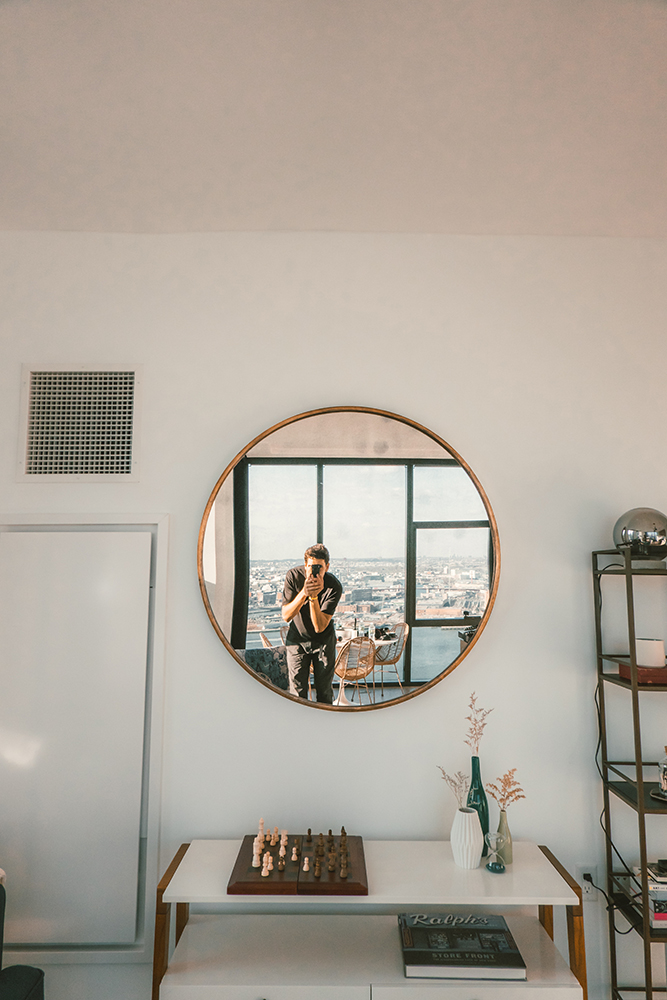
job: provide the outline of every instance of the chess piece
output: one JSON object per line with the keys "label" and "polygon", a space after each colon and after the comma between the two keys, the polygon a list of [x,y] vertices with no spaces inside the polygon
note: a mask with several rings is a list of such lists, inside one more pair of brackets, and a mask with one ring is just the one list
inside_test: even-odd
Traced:
{"label": "chess piece", "polygon": [[278,832],[278,828],[279,827],[275,826],[273,832],[270,843],[271,843],[271,846],[275,846],[278,842],[279,833]]}
{"label": "chess piece", "polygon": [[316,878],[320,878],[322,870],[321,865],[321,861],[319,857],[316,857],[315,861],[314,876]]}
{"label": "chess piece", "polygon": [[348,876],[348,870],[346,866],[342,866],[340,872],[340,878],[345,880]]}
{"label": "chess piece", "polygon": [[286,862],[286,858],[285,858],[284,854],[279,857],[278,862],[278,871],[284,871]]}
{"label": "chess piece", "polygon": [[284,858],[286,854],[286,848],[284,843],[281,843],[280,847],[279,848],[279,856],[280,858]]}
{"label": "chess piece", "polygon": [[328,872],[334,872],[336,868],[336,854],[334,850],[329,853]]}
{"label": "chess piece", "polygon": [[310,867],[309,862],[309,857],[306,855],[304,858],[303,866],[303,870],[304,872],[308,872]]}
{"label": "chess piece", "polygon": [[274,866],[273,861],[273,857],[270,853],[269,855],[268,864],[269,871],[273,870]]}
{"label": "chess piece", "polygon": [[298,862],[299,859],[297,846],[295,844],[292,851],[291,861],[294,862]]}
{"label": "chess piece", "polygon": [[280,840],[281,845],[285,845],[287,843],[288,839],[288,832],[285,828],[281,831],[281,835]]}
{"label": "chess piece", "polygon": [[306,841],[308,844],[312,843],[312,833],[311,828],[308,828]]}

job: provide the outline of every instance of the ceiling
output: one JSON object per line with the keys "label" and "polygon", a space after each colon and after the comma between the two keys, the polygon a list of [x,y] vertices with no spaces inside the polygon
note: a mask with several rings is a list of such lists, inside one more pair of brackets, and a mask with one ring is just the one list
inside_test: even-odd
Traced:
{"label": "ceiling", "polygon": [[316,0],[0,0],[0,229],[147,232],[286,230],[631,236],[667,236],[667,2],[659,0]]}

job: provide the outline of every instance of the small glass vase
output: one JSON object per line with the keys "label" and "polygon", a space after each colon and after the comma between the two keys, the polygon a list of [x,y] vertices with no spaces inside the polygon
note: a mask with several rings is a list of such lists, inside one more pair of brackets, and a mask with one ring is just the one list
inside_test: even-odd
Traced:
{"label": "small glass vase", "polygon": [[457,866],[466,869],[473,869],[478,867],[481,861],[484,839],[476,810],[466,807],[457,809],[451,830],[450,839],[454,861]]}
{"label": "small glass vase", "polygon": [[667,799],[667,746],[665,746],[665,756],[660,760],[658,765],[659,775],[659,792],[661,797]]}
{"label": "small glass vase", "polygon": [[[475,755],[471,757],[471,780],[467,800],[467,806],[476,810],[478,814],[483,837],[484,839],[489,830],[489,815],[488,802],[481,776],[480,764],[479,757]],[[484,841],[482,856],[485,857],[488,852],[488,847],[485,840]]]}
{"label": "small glass vase", "polygon": [[507,815],[505,810],[501,810],[498,828],[498,833],[504,837],[504,842],[498,851],[498,855],[502,860],[506,866],[512,864],[513,858],[512,843],[512,839],[507,820]]}

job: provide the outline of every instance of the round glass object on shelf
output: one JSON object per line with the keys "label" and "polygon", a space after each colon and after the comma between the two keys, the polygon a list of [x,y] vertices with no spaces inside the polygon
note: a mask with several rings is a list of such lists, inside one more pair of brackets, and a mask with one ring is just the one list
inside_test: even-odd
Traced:
{"label": "round glass object on shelf", "polygon": [[616,547],[621,551],[629,547],[632,555],[638,558],[655,559],[661,560],[667,558],[667,516],[655,509],[641,507],[629,510],[618,519],[613,530],[613,540]]}

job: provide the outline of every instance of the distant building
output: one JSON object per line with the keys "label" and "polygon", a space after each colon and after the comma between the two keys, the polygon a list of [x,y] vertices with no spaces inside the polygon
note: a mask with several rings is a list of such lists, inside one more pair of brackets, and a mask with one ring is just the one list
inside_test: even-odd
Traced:
{"label": "distant building", "polygon": [[345,595],[347,600],[348,600],[352,603],[357,603],[371,600],[373,596],[373,592],[372,588],[367,588],[365,589],[357,589],[350,591],[350,593]]}

